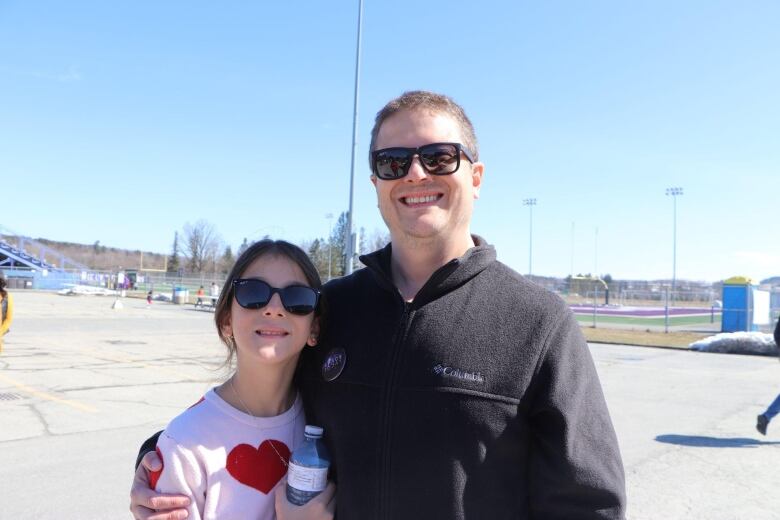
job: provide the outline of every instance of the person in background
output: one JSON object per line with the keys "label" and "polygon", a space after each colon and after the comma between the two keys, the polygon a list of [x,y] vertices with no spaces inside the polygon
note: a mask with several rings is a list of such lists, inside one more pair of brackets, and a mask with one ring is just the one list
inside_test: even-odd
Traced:
{"label": "person in background", "polygon": [[205,295],[204,286],[201,285],[198,290],[196,295],[197,299],[195,305],[196,309],[199,306],[203,307],[203,299]]}
{"label": "person in background", "polygon": [[13,319],[14,309],[14,304],[12,295],[6,290],[7,284],[4,274],[0,270],[0,353],[2,353],[3,347],[3,336],[8,333]]}
{"label": "person in background", "polygon": [[[756,430],[763,435],[766,435],[768,426],[772,419],[780,413],[780,393],[769,406],[765,412],[757,416]],[[780,317],[778,317],[778,321],[774,333],[774,338],[775,342],[778,347],[780,356]]]}
{"label": "person in background", "polygon": [[220,292],[220,288],[217,284],[216,282],[212,282],[210,288],[210,294],[212,307],[216,307],[218,297],[219,297]]}

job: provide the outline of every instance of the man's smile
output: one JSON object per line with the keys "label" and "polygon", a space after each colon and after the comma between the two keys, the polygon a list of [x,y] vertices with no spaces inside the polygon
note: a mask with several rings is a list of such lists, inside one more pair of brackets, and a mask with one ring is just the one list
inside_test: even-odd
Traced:
{"label": "man's smile", "polygon": [[443,197],[443,193],[429,193],[427,194],[412,194],[403,196],[399,199],[404,206],[415,207],[429,205],[438,201]]}

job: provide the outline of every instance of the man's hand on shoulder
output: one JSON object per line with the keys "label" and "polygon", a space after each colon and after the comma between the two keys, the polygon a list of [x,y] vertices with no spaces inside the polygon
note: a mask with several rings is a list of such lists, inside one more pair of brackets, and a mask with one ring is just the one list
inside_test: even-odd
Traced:
{"label": "man's hand on shoulder", "polygon": [[142,458],[141,463],[136,470],[130,494],[131,501],[130,510],[135,520],[166,520],[183,519],[189,517],[186,508],[190,502],[188,497],[180,495],[169,495],[161,494],[150,488],[149,479],[150,472],[162,470],[162,463],[156,452],[152,451],[148,453]]}

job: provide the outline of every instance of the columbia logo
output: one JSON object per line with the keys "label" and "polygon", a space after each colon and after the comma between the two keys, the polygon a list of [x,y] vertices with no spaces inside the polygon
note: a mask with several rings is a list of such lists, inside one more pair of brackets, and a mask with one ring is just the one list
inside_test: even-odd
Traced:
{"label": "columbia logo", "polygon": [[433,367],[433,372],[438,375],[442,375],[448,377],[452,377],[468,381],[471,381],[479,383],[484,383],[484,378],[480,372],[471,372],[451,367],[445,366],[441,364],[438,364]]}

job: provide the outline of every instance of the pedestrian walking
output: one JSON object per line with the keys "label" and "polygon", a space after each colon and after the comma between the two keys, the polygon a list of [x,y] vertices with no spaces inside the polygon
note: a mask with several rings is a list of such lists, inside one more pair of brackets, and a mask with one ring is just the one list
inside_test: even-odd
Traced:
{"label": "pedestrian walking", "polygon": [[[757,416],[756,430],[763,435],[766,435],[768,426],[772,419],[780,413],[780,394],[778,394],[772,403],[768,407],[765,412]],[[780,356],[780,317],[778,317],[778,321],[774,333],[774,340],[778,347]]]}

